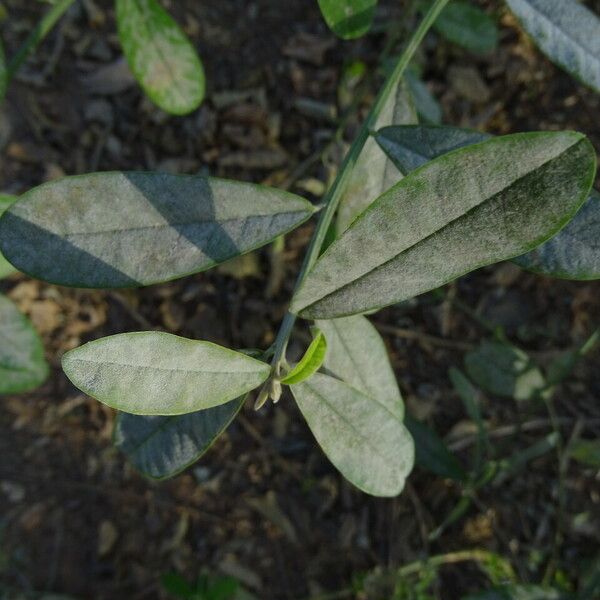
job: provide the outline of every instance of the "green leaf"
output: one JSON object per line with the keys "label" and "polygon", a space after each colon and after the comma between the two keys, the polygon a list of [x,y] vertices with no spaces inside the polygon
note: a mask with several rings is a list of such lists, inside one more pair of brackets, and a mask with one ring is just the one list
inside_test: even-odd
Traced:
{"label": "green leaf", "polygon": [[508,586],[501,586],[487,591],[474,594],[464,598],[463,600],[567,600],[568,596],[557,590],[539,586],[527,585],[510,585]]}
{"label": "green leaf", "polygon": [[317,441],[336,468],[352,483],[364,492],[377,496],[396,496],[402,491],[407,475],[412,469],[414,458],[413,442],[400,417],[391,411],[379,400],[367,395],[337,379],[323,374],[317,373],[307,381],[290,387],[295,399]]}
{"label": "green leaf", "polygon": [[[339,205],[336,222],[336,231],[338,235],[344,232],[356,218],[362,212],[384,191],[402,179],[402,175],[379,147],[374,137],[369,137],[355,163],[350,174],[348,183],[344,191]],[[413,102],[405,83],[401,81],[398,85],[396,92],[392,94],[380,114],[375,125],[375,130],[390,125],[406,125],[418,122]]]}
{"label": "green leaf", "polygon": [[437,434],[430,427],[408,415],[405,416],[405,424],[414,440],[415,446],[415,463],[420,467],[432,473],[441,477],[457,481],[465,481],[467,476],[456,456],[451,452]]}
{"label": "green leaf", "polygon": [[296,227],[314,213],[312,205],[300,197],[269,187],[196,176],[177,176],[160,173],[112,172],[70,177],[42,185],[25,194],[0,218],[0,249],[16,268],[37,278],[61,285],[95,288],[134,287],[167,281],[201,271],[264,245]]}
{"label": "green leaf", "polygon": [[[511,259],[514,263],[525,269],[548,276],[576,280],[600,280],[600,194],[593,189],[589,198],[572,220],[554,237],[525,255]],[[450,127],[422,126],[393,126],[379,130],[376,136],[377,141],[390,158],[405,175],[426,163],[455,149],[484,141],[492,137],[487,134],[469,130]]]}
{"label": "green leaf", "polygon": [[319,6],[326,22],[330,29],[339,37],[346,40],[360,37],[364,35],[368,32],[372,25],[378,0],[318,0]]}
{"label": "green leaf", "polygon": [[575,0],[507,0],[508,5],[537,45],[550,59],[575,77],[600,93],[600,19],[581,3]]}
{"label": "green leaf", "polygon": [[383,128],[378,131],[375,137],[381,147],[402,173],[406,175],[432,160],[457,149],[485,141],[491,138],[489,134],[477,132],[472,130],[431,125],[393,126]]}
{"label": "green leaf", "polygon": [[131,70],[142,87],[151,100],[164,110],[175,115],[183,115],[191,112],[197,108],[203,100],[205,92],[205,76],[203,66],[191,42],[173,19],[156,0],[116,0],[116,14],[120,41]]}
{"label": "green leaf", "polygon": [[208,342],[191,340],[161,332],[139,332],[110,336],[88,343],[65,354],[62,363],[64,371],[72,383],[87,394],[114,408],[131,414],[152,415],[181,415],[217,406],[235,399],[257,387],[266,380],[270,372],[269,365],[242,354]]}
{"label": "green leaf", "polygon": [[484,340],[478,348],[468,353],[465,357],[465,367],[470,378],[484,390],[501,397],[513,398],[517,400],[529,400],[545,388],[546,383],[540,370],[523,351],[509,344],[494,341]]}
{"label": "green leaf", "polygon": [[594,468],[600,468],[600,440],[579,440],[572,443],[569,448],[569,453],[572,458],[585,465]]}
{"label": "green leaf", "polygon": [[595,348],[600,340],[600,329],[596,329],[590,336],[580,347],[573,350],[564,352],[554,359],[548,366],[546,370],[546,377],[548,386],[554,386],[563,382],[571,373],[579,361],[583,359],[589,352]]}
{"label": "green leaf", "polygon": [[138,471],[154,479],[166,479],[176,475],[200,459],[234,419],[243,405],[245,397],[243,396],[231,402],[189,414],[174,416],[142,416],[119,412],[114,431],[114,443],[127,457]]}
{"label": "green leaf", "polygon": [[446,6],[434,24],[434,29],[449,41],[474,53],[481,54],[487,54],[496,49],[498,42],[498,31],[495,21],[483,10],[467,1],[455,0]]}
{"label": "green leaf", "polygon": [[286,376],[281,379],[281,383],[289,385],[301,383],[317,372],[323,363],[327,352],[327,342],[323,333],[319,331],[316,334],[303,357],[298,363]]}
{"label": "green leaf", "polygon": [[425,83],[419,77],[415,69],[408,69],[405,75],[405,80],[412,97],[417,110],[418,117],[426,123],[439,124],[442,122],[442,108]]}
{"label": "green leaf", "polygon": [[[7,261],[0,252],[0,279],[1,279],[15,272],[16,271],[12,265]],[[0,194],[0,217],[17,199],[16,197],[2,194]]]}
{"label": "green leaf", "polygon": [[20,313],[15,305],[6,296],[0,295],[0,394],[11,394],[24,392],[37,388],[45,381],[49,373],[49,369],[44,357],[44,350],[41,340],[28,319]]}
{"label": "green leaf", "polygon": [[588,195],[596,171],[596,157],[590,142],[581,134],[573,132],[545,133],[519,134],[496,138],[446,154],[416,170],[377,199],[319,259],[294,297],[291,311],[305,318],[328,319],[367,311],[400,302],[443,285],[475,269],[520,255],[539,245],[558,231],[573,217]]}
{"label": "green leaf", "polygon": [[3,100],[5,95],[8,84],[8,74],[6,60],[2,42],[0,39],[0,103]]}
{"label": "green leaf", "polygon": [[317,321],[317,325],[327,338],[328,350],[324,363],[324,367],[327,373],[341,379],[352,387],[378,400],[402,420],[404,416],[404,405],[394,372],[391,366],[385,344],[375,327],[364,316],[359,315],[340,319],[324,321]]}

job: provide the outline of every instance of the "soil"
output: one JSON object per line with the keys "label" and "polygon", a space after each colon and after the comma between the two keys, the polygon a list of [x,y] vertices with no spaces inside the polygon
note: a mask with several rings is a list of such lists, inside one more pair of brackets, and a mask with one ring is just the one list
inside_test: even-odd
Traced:
{"label": "soil", "polygon": [[[290,396],[255,414],[250,404],[198,464],[169,482],[153,483],[138,475],[110,444],[114,413],[71,387],[59,368],[62,353],[86,341],[126,330],[160,329],[237,348],[266,348],[273,341],[312,229],[310,223],[287,237],[282,265],[265,249],[225,267],[170,283],[126,293],[63,289],[17,276],[0,283],[0,292],[7,293],[32,320],[43,336],[53,375],[34,393],[2,399],[0,406],[0,595],[7,598],[50,597],[50,593],[100,600],[166,598],[160,575],[174,571],[192,580],[202,571],[232,575],[260,599],[300,599],[348,589],[360,574],[380,573],[426,556],[477,547],[495,551],[511,561],[522,581],[539,582],[553,550],[559,572],[572,579],[600,554],[600,483],[595,471],[570,461],[565,467],[566,506],[561,516],[557,511],[561,489],[555,452],[545,453],[499,485],[484,487],[467,513],[432,543],[426,538],[461,499],[461,487],[416,468],[400,498],[375,500],[346,483],[318,449]],[[0,112],[0,190],[16,194],[56,177],[98,170],[159,169],[179,173],[204,173],[286,187],[317,201],[345,149],[336,143],[323,161],[317,155],[337,130],[338,86],[345,62],[363,59],[372,75],[358,117],[364,115],[380,81],[376,66],[385,41],[385,24],[402,23],[403,3],[382,1],[375,33],[357,42],[341,42],[325,29],[314,0],[198,2],[191,0],[164,3],[185,27],[204,59],[210,86],[206,103],[192,116],[172,119],[149,104],[122,65],[111,2],[86,0],[72,10],[17,77]],[[491,335],[481,320],[503,328],[509,338],[544,365],[561,351],[577,346],[599,325],[600,283],[552,281],[503,264],[466,276],[445,290],[381,311],[371,319],[384,335],[408,410],[437,429],[468,467],[473,448],[473,427],[449,381],[447,369],[462,366],[465,351]],[[600,98],[549,63],[531,44],[499,0],[480,3],[500,19],[500,48],[488,57],[476,57],[430,34],[422,52],[423,78],[443,106],[444,122],[493,132],[574,129],[584,132],[600,151]],[[556,392],[555,403],[562,437],[600,437],[600,356],[596,350]],[[528,447],[553,431],[545,406],[486,398],[483,412],[499,459]],[[1,25],[7,53],[11,56],[46,6],[41,3],[4,0],[10,18]],[[442,568],[435,592],[438,598],[453,599],[486,586],[486,577],[474,565],[462,564]],[[350,141],[359,121],[355,115],[348,120],[345,139]],[[306,340],[301,334],[290,351],[299,352]]]}

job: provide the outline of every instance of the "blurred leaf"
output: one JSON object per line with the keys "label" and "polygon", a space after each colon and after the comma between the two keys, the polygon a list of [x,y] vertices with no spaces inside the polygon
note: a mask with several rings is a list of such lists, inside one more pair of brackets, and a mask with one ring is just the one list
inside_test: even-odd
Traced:
{"label": "blurred leaf", "polygon": [[177,416],[144,416],[120,413],[117,418],[113,439],[115,446],[123,452],[138,471],[154,479],[166,479],[176,475],[200,459],[234,419],[243,405],[245,397],[243,396],[235,400],[206,410]]}
{"label": "blurred leaf", "polygon": [[422,468],[441,477],[458,481],[465,481],[467,476],[455,455],[450,452],[450,451],[441,439],[431,428],[407,414],[405,417],[405,424],[414,440],[415,446],[415,463]]}
{"label": "blurred leaf", "polygon": [[116,0],[116,14],[120,41],[132,72],[151,100],[164,110],[175,115],[184,115],[196,109],[203,100],[205,92],[205,75],[201,61],[188,38],[172,18],[156,0]]}
{"label": "blurred leaf", "polygon": [[318,0],[319,5],[324,18],[330,29],[339,37],[346,40],[360,37],[366,34],[371,27],[373,21],[378,0]]}
{"label": "blurred leaf", "polygon": [[44,351],[42,342],[29,320],[18,311],[17,307],[6,297],[0,294],[0,394],[14,394],[31,390],[41,385],[46,379],[49,373],[49,369],[44,357]]}
{"label": "blurred leaf", "polygon": [[[0,279],[1,279],[15,272],[16,270],[4,257],[1,253],[0,256]],[[18,199],[14,196],[0,194],[0,216]]]}
{"label": "blurred leaf", "polygon": [[442,121],[442,110],[441,106],[431,93],[428,87],[419,77],[414,69],[408,69],[405,75],[405,79],[415,104],[418,116],[422,121],[432,124],[440,124]]}
{"label": "blurred leaf", "polygon": [[161,581],[163,589],[173,596],[182,600],[194,600],[195,596],[194,588],[180,575],[175,573],[167,573],[161,577]]}
{"label": "blurred leaf", "polygon": [[[353,222],[349,229],[329,247],[312,268],[294,297],[291,310],[304,318],[330,319],[363,312],[397,303],[441,286],[475,269],[519,255],[539,245],[558,231],[571,219],[586,199],[595,175],[596,161],[594,149],[585,137],[575,132],[548,133],[540,132],[500,137],[444,155],[413,172],[381,196]],[[539,210],[540,197],[545,198],[544,211]]]}
{"label": "blurred leaf", "polygon": [[576,350],[563,353],[550,364],[547,370],[547,378],[548,386],[553,386],[558,384],[565,380],[571,373],[579,361],[587,354],[596,347],[600,339],[600,329],[598,329]]}
{"label": "blurred leaf", "polygon": [[462,600],[567,600],[568,596],[564,595],[557,590],[537,586],[523,585],[512,585],[498,587],[488,591],[467,596]]}
{"label": "blurred leaf", "polygon": [[270,373],[270,365],[209,342],[192,340],[161,332],[138,332],[110,336],[88,343],[65,354],[62,363],[66,376],[82,391],[113,408],[133,414],[150,415],[177,415],[190,413],[224,404],[239,397],[257,387],[267,379]]}
{"label": "blurred leaf", "polygon": [[69,177],[42,185],[23,195],[0,219],[0,249],[16,268],[34,277],[60,285],[95,288],[134,287],[167,281],[202,271],[264,245],[298,226],[314,213],[312,205],[300,197],[269,187],[198,176],[175,176],[162,173],[112,172]]}
{"label": "blurred leaf", "polygon": [[375,397],[400,419],[404,418],[404,405],[394,372],[391,366],[385,344],[375,327],[364,316],[359,315],[350,317],[326,321],[317,321],[317,325],[325,335],[328,345],[328,351],[324,363],[325,372],[342,380],[354,388],[370,396]]}
{"label": "blurred leaf", "polygon": [[289,385],[301,383],[310,377],[319,370],[325,359],[327,348],[327,342],[323,334],[319,331],[315,336],[301,360],[298,363],[286,376],[281,379],[281,383]]}
{"label": "blurred leaf", "polygon": [[540,370],[523,351],[511,345],[500,342],[484,340],[478,348],[468,353],[465,358],[465,367],[470,378],[483,389],[498,396],[512,398],[519,400],[529,400],[544,389],[546,383]]}
{"label": "blurred leaf", "polygon": [[5,55],[3,45],[0,39],[0,103],[4,98],[8,83],[8,75]]}
{"label": "blurred leaf", "polygon": [[600,93],[600,19],[591,11],[581,3],[575,0],[507,0],[508,5],[520,21],[526,31],[530,34],[534,41],[549,58],[582,82],[588,85],[596,91]]}
{"label": "blurred leaf", "polygon": [[495,21],[483,10],[467,1],[459,0],[452,0],[443,10],[434,24],[434,29],[449,41],[474,53],[481,54],[487,54],[496,49],[498,42],[498,30]]}
{"label": "blurred leaf", "polygon": [[579,440],[571,444],[569,451],[570,454],[574,459],[583,464],[593,468],[600,468],[600,440]]}
{"label": "blurred leaf", "polygon": [[399,416],[388,409],[379,399],[369,396],[341,381],[327,375],[317,373],[311,379],[291,387],[294,397],[315,438],[335,467],[353,484],[366,493],[378,496],[390,497],[398,495],[404,487],[406,477],[411,471],[414,460],[414,448],[412,439]]}

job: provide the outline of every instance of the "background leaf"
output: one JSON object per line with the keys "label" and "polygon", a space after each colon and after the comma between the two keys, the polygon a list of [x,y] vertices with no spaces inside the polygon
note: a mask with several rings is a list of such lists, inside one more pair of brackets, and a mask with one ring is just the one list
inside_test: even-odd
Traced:
{"label": "background leaf", "polygon": [[534,41],[549,58],[584,83],[592,87],[595,91],[600,92],[600,19],[581,3],[575,0],[505,0]]}
{"label": "background leaf", "polygon": [[65,354],[62,362],[65,373],[79,389],[109,406],[132,414],[153,415],[176,415],[189,413],[226,403],[257,387],[266,380],[270,372],[269,365],[242,354],[208,342],[191,340],[162,332],[138,332],[111,336],[88,343]]}
{"label": "background leaf", "polygon": [[67,286],[99,288],[133,287],[166,281],[201,271],[270,242],[278,236],[295,228],[314,213],[312,205],[300,197],[268,187],[195,176],[178,176],[161,173],[113,172],[70,177],[42,185],[25,194],[0,218],[0,250],[20,270],[40,279]]}
{"label": "background leaf", "polygon": [[291,386],[291,390],[301,411],[317,441],[333,464],[347,479],[364,492],[377,496],[395,496],[402,491],[406,477],[412,468],[414,459],[414,447],[412,439],[399,416],[393,413],[378,399],[368,396],[336,378],[317,373],[310,379],[298,385]]}
{"label": "background leaf", "polygon": [[421,79],[415,68],[408,68],[404,78],[414,102],[419,119],[427,123],[434,124],[440,124],[442,121],[442,108],[427,86]]}
{"label": "background leaf", "polygon": [[360,37],[366,34],[371,27],[375,13],[378,0],[318,0],[319,6],[326,22],[330,29],[339,37],[346,40]]}
{"label": "background leaf", "polygon": [[463,600],[567,600],[568,596],[557,590],[540,586],[526,585],[512,585],[498,587],[487,591],[474,594],[464,598]]}
{"label": "background leaf", "polygon": [[327,342],[323,334],[319,331],[315,336],[301,360],[298,363],[285,377],[281,379],[281,383],[289,385],[300,383],[310,377],[319,370],[325,358],[327,350]]}
{"label": "background leaf", "polygon": [[519,255],[539,245],[565,225],[582,205],[589,192],[596,171],[596,160],[593,148],[585,137],[575,132],[519,134],[497,138],[444,155],[413,172],[376,200],[319,259],[294,297],[291,310],[305,318],[334,318],[378,308],[402,301],[440,286],[477,268]]}
{"label": "background leaf", "polygon": [[0,394],[9,394],[25,392],[34,389],[42,384],[48,376],[49,369],[44,357],[44,351],[41,339],[27,318],[21,314],[17,308],[7,297],[0,295]]}
{"label": "background leaf", "polygon": [[165,479],[176,475],[200,459],[216,439],[221,435],[238,413],[246,397],[242,397],[222,405],[189,414],[174,416],[142,416],[119,412],[114,431],[114,443],[127,457],[138,471],[149,477],[156,479]]}
{"label": "background leaf", "polygon": [[3,100],[5,95],[8,84],[8,75],[5,55],[3,45],[0,39],[0,103]]}
{"label": "background leaf", "polygon": [[[12,265],[7,261],[0,252],[0,279],[1,279],[15,272],[16,271]],[[0,194],[0,217],[17,199],[16,197],[2,194]]]}
{"label": "background leaf", "polygon": [[203,100],[205,91],[205,76],[203,66],[192,44],[177,24],[156,0],[116,0],[116,11],[119,36],[125,55],[133,73],[151,100],[164,110],[175,115],[184,115],[196,109]]}

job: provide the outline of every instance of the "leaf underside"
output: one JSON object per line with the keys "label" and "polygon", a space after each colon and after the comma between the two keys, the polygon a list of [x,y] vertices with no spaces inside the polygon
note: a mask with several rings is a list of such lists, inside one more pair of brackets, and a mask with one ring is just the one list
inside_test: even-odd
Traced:
{"label": "leaf underside", "polygon": [[596,160],[593,148],[585,137],[575,132],[556,133],[527,133],[496,138],[451,152],[428,163],[415,171],[377,199],[320,258],[293,299],[292,311],[305,318],[329,319],[380,308],[431,290],[480,267],[518,256],[538,246],[558,231],[574,216],[588,195],[595,174]]}
{"label": "leaf underside", "polygon": [[285,377],[281,379],[281,383],[288,385],[297,384],[309,378],[319,370],[325,358],[327,351],[327,343],[326,339],[322,333],[318,331],[301,360],[298,363]]}
{"label": "leaf underside", "polygon": [[550,59],[575,77],[600,93],[600,18],[578,1],[574,0],[507,0],[508,5],[537,45]]}
{"label": "leaf underside", "polygon": [[242,397],[222,405],[185,415],[171,416],[144,416],[120,413],[116,422],[114,434],[114,443],[127,457],[139,472],[154,479],[163,479],[175,476],[195,462],[205,453],[220,434],[225,430],[241,409],[245,398]]}
{"label": "leaf underside", "polygon": [[34,389],[42,384],[48,376],[49,369],[44,357],[44,351],[41,339],[27,318],[21,314],[17,308],[7,297],[0,295],[0,394],[9,394],[25,392]]}
{"label": "leaf underside", "polygon": [[[0,252],[0,279],[1,279],[15,272],[16,270],[4,257]],[[17,199],[17,197],[0,194],[0,217]]]}
{"label": "leaf underside", "polygon": [[126,58],[134,75],[148,96],[161,108],[167,112],[177,115],[184,115],[196,109],[203,100],[205,92],[205,76],[202,63],[190,41],[174,20],[160,5],[156,0],[116,0],[116,11],[119,36]]}
{"label": "leaf underside", "polygon": [[343,39],[354,39],[365,35],[371,27],[373,21],[378,0],[318,0],[319,5],[323,16],[330,29],[339,37]]}
{"label": "leaf underside", "polygon": [[171,280],[208,269],[215,265],[262,246],[299,225],[314,213],[312,205],[300,197],[269,187],[196,176],[179,176],[160,173],[112,172],[70,177],[42,185],[25,194],[0,218],[0,249],[15,267],[31,276],[60,285],[93,288],[137,287]]}
{"label": "leaf underside", "polygon": [[65,354],[63,358],[63,368],[72,383],[87,394],[114,408],[128,413],[142,415],[177,415],[190,413],[227,403],[254,389],[266,380],[270,372],[269,365],[242,354],[208,342],[190,340],[170,334],[157,332],[139,332],[112,336],[93,341]]}

